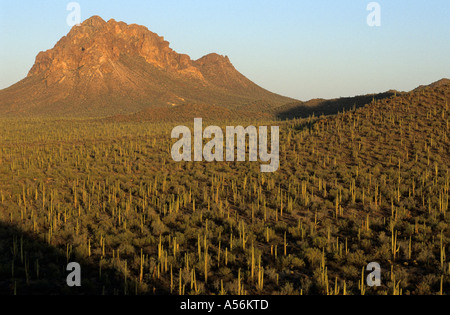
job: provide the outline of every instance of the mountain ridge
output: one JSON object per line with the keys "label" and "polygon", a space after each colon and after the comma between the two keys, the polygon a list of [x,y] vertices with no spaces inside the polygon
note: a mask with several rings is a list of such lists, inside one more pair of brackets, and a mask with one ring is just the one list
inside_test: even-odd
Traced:
{"label": "mountain ridge", "polygon": [[428,90],[429,89],[445,86],[450,86],[450,79],[444,78],[427,85],[422,85],[410,91],[404,91],[390,90],[379,93],[374,93],[349,97],[343,97],[331,99],[313,99],[306,101],[297,101],[285,104],[275,108],[271,108],[266,110],[280,119],[289,119],[306,117],[314,115],[317,116],[326,115],[334,115],[340,112],[360,108],[376,101],[387,99],[400,95],[405,95],[409,93]]}

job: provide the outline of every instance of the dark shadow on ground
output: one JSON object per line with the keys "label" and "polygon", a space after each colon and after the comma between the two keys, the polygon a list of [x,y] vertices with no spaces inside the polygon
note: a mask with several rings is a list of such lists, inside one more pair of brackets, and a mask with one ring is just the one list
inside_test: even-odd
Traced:
{"label": "dark shadow on ground", "polygon": [[[98,263],[86,260],[76,253],[71,253],[69,262],[78,262],[81,266],[81,287],[68,287],[66,280],[70,272],[66,270],[68,262],[66,250],[48,245],[47,243],[11,224],[0,222],[0,295],[103,295],[114,295],[151,293],[153,292],[142,292],[135,281],[127,279],[125,286],[125,278],[122,273],[115,269],[102,267],[101,271]],[[159,294],[164,294],[163,290],[158,289]]]}

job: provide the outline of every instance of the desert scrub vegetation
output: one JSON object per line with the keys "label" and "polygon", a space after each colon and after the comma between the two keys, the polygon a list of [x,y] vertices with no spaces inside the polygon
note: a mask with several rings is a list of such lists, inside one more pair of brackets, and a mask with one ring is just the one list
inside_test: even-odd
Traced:
{"label": "desert scrub vegetation", "polygon": [[[448,205],[449,197],[449,86],[392,96],[331,117],[312,117],[272,123],[280,126],[280,169],[274,174],[261,174],[258,163],[174,163],[170,157],[171,140],[170,132],[174,125],[145,122],[119,122],[100,120],[46,119],[0,119],[0,214],[1,226],[0,291],[6,295],[44,292],[68,294],[72,291],[64,287],[67,261],[81,261],[89,272],[82,280],[87,282],[80,293],[113,294],[305,294],[352,295],[448,294],[450,290],[450,263],[447,258],[450,237]],[[375,261],[382,266],[382,286],[370,288],[365,283],[365,265]]]}

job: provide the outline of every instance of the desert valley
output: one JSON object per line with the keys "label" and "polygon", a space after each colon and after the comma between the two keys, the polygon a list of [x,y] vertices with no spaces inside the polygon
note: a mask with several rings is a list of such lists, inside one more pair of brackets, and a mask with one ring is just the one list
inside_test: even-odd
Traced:
{"label": "desert valley", "polygon": [[[0,91],[0,293],[5,294],[42,294],[301,295],[403,295],[448,294],[450,290],[450,262],[447,258],[450,238],[449,187],[450,146],[449,123],[450,80],[444,79],[406,91],[392,90],[352,97],[303,101],[273,93],[255,84],[235,68],[230,57],[212,53],[197,60],[174,51],[165,39],[142,26],[93,16],[61,38],[52,49],[39,53],[26,78]],[[174,160],[171,150],[177,140],[171,136],[172,129],[181,125],[193,131],[195,118],[202,118],[205,126],[214,125],[224,130],[229,126],[279,127],[279,167],[273,172],[261,172],[262,161],[226,159],[212,161]],[[82,287],[66,286],[67,264],[76,261],[83,269]],[[368,287],[366,265],[377,261],[383,270],[381,286]],[[208,141],[200,138],[200,147]]]}

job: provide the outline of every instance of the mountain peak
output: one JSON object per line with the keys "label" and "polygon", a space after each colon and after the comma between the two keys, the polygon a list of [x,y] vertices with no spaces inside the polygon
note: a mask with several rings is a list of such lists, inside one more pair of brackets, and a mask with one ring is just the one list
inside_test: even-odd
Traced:
{"label": "mountain peak", "polygon": [[78,26],[74,26],[68,34],[60,39],[53,48],[38,54],[35,63],[29,72],[27,78],[1,92],[8,95],[0,99],[0,111],[28,111],[39,112],[44,107],[47,112],[57,112],[61,115],[71,112],[80,112],[82,107],[84,116],[97,115],[131,113],[148,107],[181,105],[187,102],[202,102],[236,108],[256,100],[265,99],[279,106],[292,100],[264,90],[239,73],[231,63],[228,57],[217,54],[209,54],[195,61],[185,54],[180,54],[171,49],[169,42],[157,34],[150,31],[147,27],[135,24],[128,24],[111,19],[107,22],[99,16],[92,16]]}
{"label": "mountain peak", "polygon": [[216,53],[211,53],[209,54],[204,56],[197,60],[196,62],[204,64],[207,63],[226,63],[231,64],[230,60],[229,60],[228,56],[223,56]]}
{"label": "mountain peak", "polygon": [[156,34],[150,31],[145,27],[134,24],[129,25],[112,19],[106,22],[100,16],[93,16],[85,21],[79,26],[74,26],[67,36],[63,37],[51,50],[39,53],[34,66],[29,72],[29,76],[44,74],[49,85],[55,84],[73,76],[102,77],[117,70],[115,66],[122,55],[144,58],[147,63],[162,69],[172,71],[202,80],[202,75],[192,64],[191,59],[186,55],[178,54],[169,47],[169,43]]}
{"label": "mountain peak", "polygon": [[104,26],[106,23],[107,22],[100,17],[100,16],[95,15],[86,20],[80,25],[84,26],[99,27],[100,27]]}

